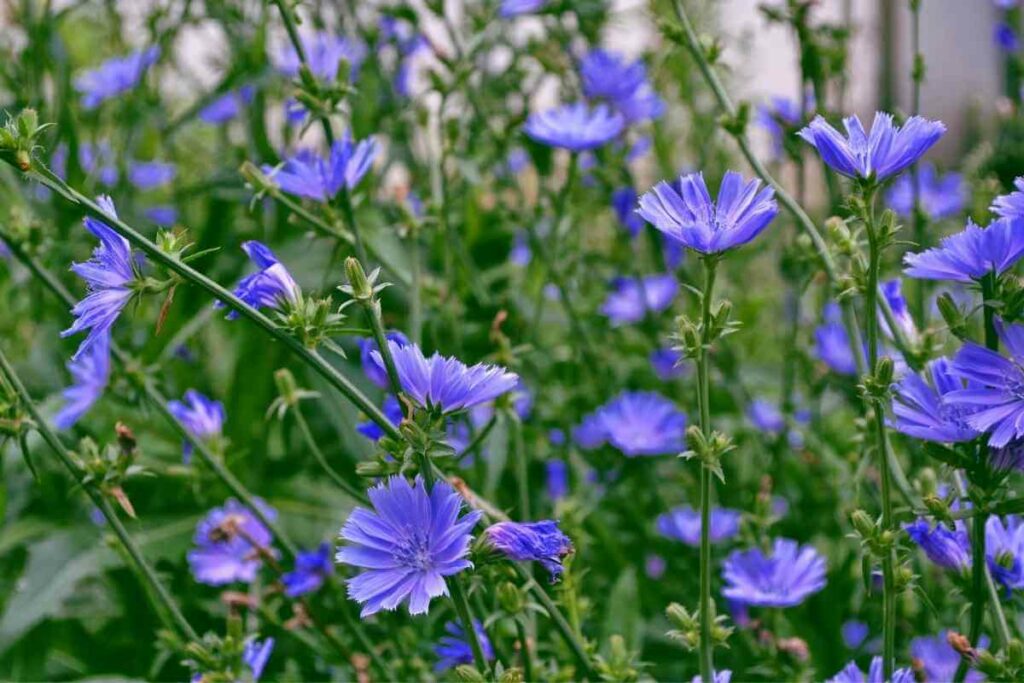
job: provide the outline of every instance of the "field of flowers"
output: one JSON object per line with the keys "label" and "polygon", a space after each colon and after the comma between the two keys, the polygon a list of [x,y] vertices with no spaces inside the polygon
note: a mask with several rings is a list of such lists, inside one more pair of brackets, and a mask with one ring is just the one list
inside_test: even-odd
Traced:
{"label": "field of flowers", "polygon": [[[1001,60],[1003,96],[970,134],[954,136],[922,106],[921,85],[944,82],[920,52],[920,19],[944,3],[894,0],[909,17],[910,68],[897,74],[911,103],[849,111],[853,36],[878,28],[824,18],[814,0],[766,0],[756,9],[759,25],[782,31],[797,45],[797,90],[757,102],[739,98],[738,42],[722,39],[718,1],[653,0],[623,9],[603,0],[324,2],[320,0],[35,1],[0,5],[0,551],[0,679],[20,681],[715,681],[1024,681],[1024,280],[1024,122],[1017,0],[975,0]],[[627,10],[649,24],[651,35],[626,56],[603,39]]]}

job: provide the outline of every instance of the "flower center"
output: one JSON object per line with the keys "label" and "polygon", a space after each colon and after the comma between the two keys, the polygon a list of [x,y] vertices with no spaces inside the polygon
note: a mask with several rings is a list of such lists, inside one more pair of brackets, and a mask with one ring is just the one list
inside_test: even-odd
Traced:
{"label": "flower center", "polygon": [[395,552],[396,559],[404,566],[419,570],[426,570],[433,566],[429,535],[425,530],[416,530],[408,530]]}

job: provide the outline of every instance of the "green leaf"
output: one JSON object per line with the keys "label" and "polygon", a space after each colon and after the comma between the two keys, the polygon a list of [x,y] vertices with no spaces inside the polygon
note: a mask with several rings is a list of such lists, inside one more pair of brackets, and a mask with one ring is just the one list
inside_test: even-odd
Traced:
{"label": "green leaf", "polygon": [[643,622],[641,617],[637,578],[634,570],[631,566],[621,574],[612,588],[608,601],[608,608],[603,627],[604,642],[614,635],[621,635],[624,639],[629,651],[639,651],[641,647]]}

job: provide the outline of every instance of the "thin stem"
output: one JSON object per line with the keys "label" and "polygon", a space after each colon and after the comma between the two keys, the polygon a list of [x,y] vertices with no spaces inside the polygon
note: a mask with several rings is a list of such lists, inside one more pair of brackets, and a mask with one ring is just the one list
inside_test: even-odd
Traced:
{"label": "thin stem", "polygon": [[354,486],[346,480],[330,466],[325,455],[317,444],[306,420],[302,413],[300,406],[297,404],[291,409],[307,446],[321,467],[336,486],[356,501],[366,504],[368,499],[365,493]]}
{"label": "thin stem", "polygon": [[[701,534],[700,539],[700,584],[699,617],[700,624],[699,653],[700,672],[703,683],[712,683],[714,679],[712,629],[713,613],[711,593],[711,563],[710,518],[712,487],[710,463],[701,462],[700,481]],[[711,342],[712,302],[717,266],[717,256],[703,257],[704,281],[701,298],[701,348],[697,357],[699,427],[707,440],[711,435],[709,372],[709,350]]]}
{"label": "thin stem", "polygon": [[[909,0],[911,15],[911,43],[912,59],[911,74],[912,90],[911,115],[918,115],[920,111],[921,86],[924,76],[924,57],[920,47],[920,18],[921,0]],[[910,169],[912,190],[913,239],[919,251],[927,248],[927,222],[921,206],[921,195],[919,165],[915,162]],[[914,290],[914,319],[923,327],[926,322],[926,309],[925,300],[927,280],[919,279]]]}
{"label": "thin stem", "polygon": [[523,431],[522,424],[517,414],[512,410],[508,410],[507,415],[510,427],[513,453],[515,459],[516,475],[516,480],[519,497],[519,509],[520,519],[525,522],[531,520],[530,503],[530,493],[528,473],[528,462],[523,440]]}
{"label": "thin stem", "polygon": [[493,429],[497,422],[497,415],[493,415],[483,427],[478,431],[464,449],[458,456],[460,463],[466,458],[476,451]]}
{"label": "thin stem", "polygon": [[392,393],[397,397],[402,391],[401,383],[399,377],[383,325],[380,304],[375,298],[360,300],[370,325],[371,331],[381,355]]}
{"label": "thin stem", "polygon": [[[289,3],[282,0],[271,0],[278,8],[291,44],[295,50],[301,66],[310,71],[308,58],[298,32],[296,21],[292,11],[292,7]],[[321,113],[319,117],[328,146],[333,145],[334,139],[333,130],[329,118]]]}
{"label": "thin stem", "polygon": [[457,575],[452,577],[449,583],[451,590],[451,596],[453,604],[464,629],[467,641],[469,642],[478,671],[486,676],[488,672],[488,665],[476,631],[474,622],[461,578]]}
{"label": "thin stem", "polygon": [[409,317],[410,338],[414,344],[422,345],[422,333],[423,319],[421,282],[422,278],[421,271],[421,245],[418,224],[412,231],[410,238],[411,248],[410,261],[411,277]]}
{"label": "thin stem", "polygon": [[139,574],[148,583],[150,590],[146,592],[158,600],[157,612],[162,616],[168,614],[172,618],[169,626],[187,640],[197,642],[198,636],[184,616],[174,599],[161,582],[102,493],[98,490],[95,483],[86,481],[82,472],[64,445],[48,425],[2,350],[0,350],[0,370],[11,388],[15,391],[21,404],[33,421],[33,427],[58,457],[75,480],[101,512],[137,568]]}
{"label": "thin stem", "polygon": [[530,682],[538,680],[533,673],[533,664],[527,635],[525,625],[521,619],[517,618],[515,620],[517,635],[520,645],[520,650],[523,666],[524,681]]}

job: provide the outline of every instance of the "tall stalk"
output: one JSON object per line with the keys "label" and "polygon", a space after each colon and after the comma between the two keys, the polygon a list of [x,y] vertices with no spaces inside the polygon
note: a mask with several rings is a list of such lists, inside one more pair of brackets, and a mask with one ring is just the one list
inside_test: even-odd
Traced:
{"label": "tall stalk", "polygon": [[[712,630],[713,614],[711,594],[711,564],[710,519],[712,487],[712,471],[708,463],[702,461],[700,475],[700,501],[701,523],[700,546],[700,588],[699,611],[700,630],[699,647],[700,672],[703,683],[713,683],[714,675]],[[702,259],[704,267],[704,280],[701,298],[701,348],[696,358],[698,387],[699,426],[706,440],[711,440],[711,431],[709,373],[709,353],[712,323],[711,306],[717,267],[717,256],[707,256]]]}
{"label": "tall stalk", "polygon": [[[911,15],[911,39],[912,61],[911,75],[912,87],[911,115],[918,115],[920,111],[921,87],[925,73],[924,58],[920,45],[920,20],[921,0],[909,0]],[[913,239],[919,252],[927,248],[927,222],[921,206],[921,193],[919,173],[919,164],[915,163],[911,168]],[[923,328],[926,322],[926,307],[925,300],[927,280],[919,279],[914,290],[913,309],[914,320]]]}

